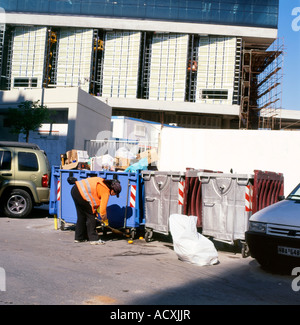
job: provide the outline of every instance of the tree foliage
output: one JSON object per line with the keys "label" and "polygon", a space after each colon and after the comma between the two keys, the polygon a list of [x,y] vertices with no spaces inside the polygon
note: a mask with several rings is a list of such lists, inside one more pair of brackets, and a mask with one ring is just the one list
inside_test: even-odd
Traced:
{"label": "tree foliage", "polygon": [[23,133],[26,137],[26,142],[28,142],[29,134],[30,131],[34,131],[38,129],[42,124],[50,120],[50,113],[47,107],[44,105],[39,104],[39,100],[34,102],[30,101],[25,101],[20,103],[17,108],[8,108],[8,119],[11,126],[11,132],[17,134]]}

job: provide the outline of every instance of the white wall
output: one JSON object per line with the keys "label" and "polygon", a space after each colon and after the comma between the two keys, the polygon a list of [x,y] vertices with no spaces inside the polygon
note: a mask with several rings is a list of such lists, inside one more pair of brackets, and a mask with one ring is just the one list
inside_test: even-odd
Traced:
{"label": "white wall", "polygon": [[273,171],[284,174],[284,194],[287,195],[300,181],[300,170],[299,166],[300,158],[300,132],[294,131],[274,131],[252,130],[221,130],[187,129],[175,129],[163,128],[161,135],[160,159],[159,170],[176,171],[184,171],[189,167],[200,169],[206,169],[222,171],[228,173],[232,167],[234,173],[240,174],[251,173],[255,170]]}
{"label": "white wall", "polygon": [[[90,140],[97,139],[98,134],[104,131],[111,130],[111,114],[112,110],[110,106],[107,105],[101,101],[96,97],[92,96],[79,88],[76,111],[73,111],[73,117],[71,117],[75,119],[75,128],[74,141],[71,149],[69,145],[66,150],[74,149],[83,150],[85,140]],[[69,115],[69,129],[70,127],[70,117]],[[68,134],[71,135],[69,130]]]}
{"label": "white wall", "polygon": [[[111,129],[111,107],[77,87],[67,87],[65,88],[29,89],[12,90],[0,92],[0,110],[6,111],[8,107],[15,107],[21,102],[25,100],[35,101],[39,100],[51,110],[58,110],[62,109],[68,111],[68,124],[63,123],[59,124],[43,124],[39,132],[31,132],[29,141],[38,144],[42,149],[46,151],[49,158],[50,163],[56,165],[60,163],[60,154],[72,149],[84,150],[85,140],[96,139],[98,134]],[[53,131],[50,136],[41,132],[49,130]],[[25,141],[22,134],[19,141]],[[1,131],[0,133],[0,141],[1,139]]]}
{"label": "white wall", "polygon": [[[60,165],[60,154],[66,153],[66,143],[68,128],[68,124],[58,124],[52,123],[53,124],[46,123],[41,125],[37,132],[30,131],[28,143],[36,143],[39,147],[45,151],[49,160],[50,165]],[[19,141],[24,142],[27,140],[24,134],[19,134]]]}
{"label": "white wall", "polygon": [[153,20],[135,19],[124,19],[100,17],[68,15],[38,14],[40,15],[23,13],[6,13],[5,17],[7,24],[15,24],[26,25],[30,24],[34,25],[51,26],[69,26],[89,28],[95,28],[118,29],[130,30],[153,31],[169,32],[209,34],[247,37],[251,38],[255,37],[257,42],[266,43],[271,44],[277,36],[277,29],[269,28],[223,25],[205,24],[163,21],[156,20],[154,23]]}
{"label": "white wall", "polygon": [[161,124],[155,122],[145,121],[134,118],[127,117],[121,116],[113,116],[111,120],[112,122],[112,137],[117,138],[133,140],[147,141],[149,142],[158,143],[159,135],[161,128]]}

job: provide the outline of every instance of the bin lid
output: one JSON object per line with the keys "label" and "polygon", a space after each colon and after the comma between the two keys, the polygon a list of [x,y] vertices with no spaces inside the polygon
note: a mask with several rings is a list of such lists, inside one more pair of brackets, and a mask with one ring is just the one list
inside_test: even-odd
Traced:
{"label": "bin lid", "polygon": [[254,174],[246,174],[228,173],[212,173],[202,172],[198,172],[197,175],[199,177],[213,177],[222,178],[226,177],[233,178],[253,178],[254,176]]}
{"label": "bin lid", "polygon": [[198,172],[197,175],[201,181],[201,178],[224,178],[241,179],[254,179],[254,174],[246,174],[228,173],[212,173],[202,172]]}
{"label": "bin lid", "polygon": [[142,173],[142,175],[153,175],[153,176],[157,175],[161,175],[176,176],[184,176],[185,174],[185,172],[177,171],[156,171],[148,170],[144,170],[140,173]]}

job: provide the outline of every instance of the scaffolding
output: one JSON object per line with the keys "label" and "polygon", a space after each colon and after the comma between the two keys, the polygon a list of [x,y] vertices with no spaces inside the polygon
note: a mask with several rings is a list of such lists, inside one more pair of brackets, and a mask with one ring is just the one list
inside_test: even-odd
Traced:
{"label": "scaffolding", "polygon": [[244,48],[242,61],[241,96],[240,108],[239,125],[239,129],[280,129],[281,125],[280,110],[282,102],[281,98],[282,96],[283,60],[283,43],[278,38],[267,51],[261,50]]}
{"label": "scaffolding", "polygon": [[44,70],[44,74],[43,87],[47,88],[51,85],[56,85],[57,62],[58,56],[58,49],[57,44],[58,32],[54,30],[50,27],[47,32],[46,47],[45,65]]}
{"label": "scaffolding", "polygon": [[102,74],[103,70],[104,50],[104,32],[97,29],[96,28],[93,32],[93,43],[92,62],[89,93],[93,95],[101,96],[102,94]]}

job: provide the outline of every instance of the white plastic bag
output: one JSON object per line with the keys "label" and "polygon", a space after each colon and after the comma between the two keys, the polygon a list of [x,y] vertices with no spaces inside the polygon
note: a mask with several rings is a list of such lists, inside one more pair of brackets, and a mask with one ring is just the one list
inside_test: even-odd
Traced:
{"label": "white plastic bag", "polygon": [[173,244],[174,250],[180,260],[193,264],[196,264],[201,266],[208,265],[212,265],[218,263],[218,254],[213,243],[209,239],[197,232],[197,216],[189,216],[178,214],[171,214],[169,220],[170,231],[173,239]]}

